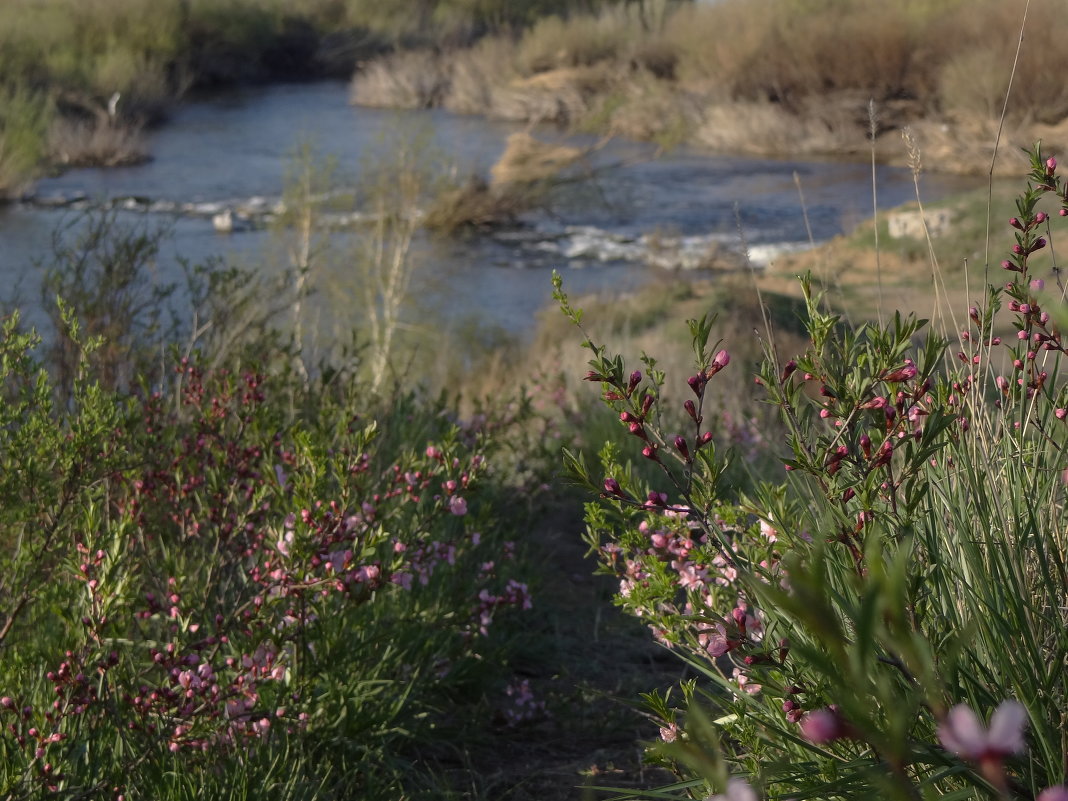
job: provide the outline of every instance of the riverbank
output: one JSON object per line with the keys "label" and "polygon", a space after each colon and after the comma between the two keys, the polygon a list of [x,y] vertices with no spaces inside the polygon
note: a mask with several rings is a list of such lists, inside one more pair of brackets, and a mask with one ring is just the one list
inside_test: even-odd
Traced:
{"label": "riverbank", "polygon": [[[900,133],[909,127],[929,170],[975,174],[988,173],[1019,37],[1023,9],[996,2],[888,3],[856,0],[819,7],[797,0],[777,0],[758,15],[744,2],[728,0],[715,4],[661,4],[659,16],[640,15],[631,5],[615,6],[596,15],[545,18],[520,35],[488,37],[463,50],[394,52],[363,65],[352,79],[352,102],[376,107],[435,107],[513,121],[556,123],[577,130],[665,144],[692,143],[717,151],[766,156],[870,158],[871,152],[883,163],[904,164],[910,159]],[[1031,3],[1026,47],[1020,51],[995,172],[1016,175],[1025,164],[1018,151],[1040,138],[1054,151],[1068,145],[1068,91],[1056,77],[1068,66],[1068,56],[1056,44],[1068,31],[1068,21],[1049,0]]]}
{"label": "riverbank", "polygon": [[[51,169],[77,165],[116,166],[137,163],[150,157],[143,135],[144,127],[160,122],[189,91],[232,87],[257,83],[350,77],[357,64],[389,50],[460,47],[500,30],[522,30],[540,16],[568,10],[567,0],[485,0],[476,5],[460,0],[319,0],[296,4],[280,0],[10,0],[0,6],[0,202],[20,192],[34,178]],[[597,9],[610,0],[589,0],[584,8]]]}

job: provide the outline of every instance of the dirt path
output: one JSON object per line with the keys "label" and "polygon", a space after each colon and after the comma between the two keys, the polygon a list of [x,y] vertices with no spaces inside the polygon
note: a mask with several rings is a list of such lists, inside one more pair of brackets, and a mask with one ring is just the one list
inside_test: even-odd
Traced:
{"label": "dirt path", "polygon": [[657,787],[673,780],[669,773],[643,764],[644,743],[657,738],[657,727],[638,712],[639,693],[670,686],[683,676],[683,665],[664,649],[656,645],[644,627],[612,606],[613,581],[593,576],[594,562],[585,558],[579,500],[556,502],[536,524],[532,556],[544,560],[541,583],[534,590],[535,607],[529,637],[534,649],[523,662],[512,666],[519,678],[528,680],[535,698],[546,703],[547,715],[511,726],[501,718],[482,742],[470,744],[467,765],[456,773],[468,774],[469,787],[456,789],[462,798],[483,798],[504,801],[560,801],[606,797],[590,788],[600,786],[632,789]]}

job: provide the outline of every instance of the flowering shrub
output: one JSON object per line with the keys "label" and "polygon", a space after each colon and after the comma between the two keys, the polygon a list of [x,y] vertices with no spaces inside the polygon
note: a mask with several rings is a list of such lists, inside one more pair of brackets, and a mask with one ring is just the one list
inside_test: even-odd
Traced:
{"label": "flowering shrub", "polygon": [[[84,369],[74,378],[69,403],[58,406],[51,378],[32,356],[38,341],[11,317],[0,332],[0,514],[4,523],[0,546],[0,795],[7,797],[311,797],[326,795],[394,797],[404,769],[403,747],[436,721],[436,710],[448,701],[478,703],[502,646],[493,629],[508,615],[531,607],[530,595],[516,568],[506,530],[479,494],[487,472],[487,441],[479,436],[463,440],[438,407],[406,395],[383,408],[340,374],[311,386],[272,369],[208,369],[195,358],[178,360],[165,388],[127,396],[104,390]],[[90,352],[99,341],[81,342],[71,316],[72,342]]]}
{"label": "flowering shrub", "polygon": [[[707,387],[736,368],[726,351],[710,345],[712,319],[689,321],[698,370],[678,390],[689,396],[681,404],[653,359],[643,356],[644,370],[633,370],[587,337],[591,380],[634,442],[634,457],[656,465],[660,479],[644,482],[618,447],[607,444],[592,467],[582,455],[565,454],[571,472],[602,497],[587,507],[587,538],[604,571],[619,579],[618,604],[648,623],[656,638],[686,661],[700,679],[682,684],[682,708],[668,694],[647,696],[664,742],[655,753],[684,780],[659,796],[741,799],[964,798],[1047,799],[1065,797],[1068,691],[1068,548],[1065,498],[1068,390],[1058,378],[1063,304],[1036,273],[1036,254],[1049,246],[1051,217],[1037,208],[1043,195],[1053,196],[1068,217],[1068,194],[1052,160],[1035,148],[1029,185],[1018,201],[1013,253],[1001,264],[1009,281],[972,308],[955,358],[944,338],[924,332],[925,322],[896,315],[888,325],[850,328],[824,309],[806,281],[808,351],[782,363],[770,343],[757,377],[789,432],[783,472],[744,494],[725,480],[726,463],[705,424]],[[556,295],[565,313],[581,328],[581,312],[571,307],[556,278]],[[678,413],[667,405],[681,405],[687,425],[680,431],[665,427]],[[1010,324],[998,315],[1003,304],[1013,316]]]}

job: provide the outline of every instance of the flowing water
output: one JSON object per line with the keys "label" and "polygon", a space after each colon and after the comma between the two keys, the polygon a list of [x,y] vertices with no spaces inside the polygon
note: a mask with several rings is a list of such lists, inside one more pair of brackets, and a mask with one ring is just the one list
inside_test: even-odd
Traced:
{"label": "flowing water", "polygon": [[[425,275],[435,277],[420,290],[440,321],[458,325],[473,317],[518,335],[531,330],[536,312],[549,302],[551,269],[561,270],[570,293],[636,287],[645,282],[672,280],[673,272],[651,265],[655,242],[669,242],[671,260],[694,261],[715,244],[740,251],[743,240],[756,264],[765,263],[779,251],[806,246],[809,237],[794,175],[800,179],[813,236],[818,242],[842,232],[871,214],[871,171],[865,164],[757,159],[712,155],[684,147],[652,161],[649,145],[615,143],[596,152],[599,165],[631,164],[599,171],[596,180],[557,196],[551,212],[532,213],[514,230],[447,241],[421,241],[417,248]],[[502,155],[508,135],[524,127],[438,111],[397,112],[351,107],[344,83],[319,83],[248,89],[186,104],[149,137],[150,163],[118,169],[78,169],[38,182],[37,198],[85,196],[90,204],[113,198],[139,198],[120,219],[168,226],[169,233],[159,266],[164,278],[177,274],[177,255],[196,262],[216,255],[247,266],[277,262],[277,241],[267,229],[222,235],[213,230],[210,211],[258,198],[268,205],[282,193],[285,174],[297,149],[306,144],[318,155],[335,157],[340,175],[353,175],[387,152],[398,135],[426,137],[428,158],[483,173]],[[24,203],[0,208],[0,277],[9,298],[16,289],[31,319],[39,296],[39,263],[47,261],[54,230],[76,218],[75,211]],[[912,177],[906,169],[878,168],[879,206],[887,208],[913,199]],[[976,185],[975,179],[924,175],[925,201]],[[324,281],[325,292],[352,291],[351,281]],[[183,204],[197,204],[200,214],[173,214]],[[332,260],[329,270],[345,272],[345,259]],[[534,131],[537,136],[563,139],[555,131]],[[359,302],[355,296],[350,305],[356,315]]]}

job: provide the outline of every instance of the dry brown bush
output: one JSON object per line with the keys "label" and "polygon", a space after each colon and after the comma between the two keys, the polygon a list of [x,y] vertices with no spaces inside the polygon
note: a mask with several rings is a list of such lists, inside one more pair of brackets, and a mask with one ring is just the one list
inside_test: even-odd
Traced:
{"label": "dry brown bush", "polygon": [[449,55],[451,80],[443,101],[444,106],[450,110],[459,113],[499,115],[494,112],[495,98],[498,92],[517,76],[511,62],[516,46],[508,37],[491,37],[482,40],[470,48]]}
{"label": "dry brown bush", "polygon": [[117,166],[141,163],[147,159],[147,148],[140,124],[122,122],[101,117],[89,120],[60,117],[56,119],[49,130],[48,145],[51,161],[68,166]]}
{"label": "dry brown bush", "polygon": [[357,71],[352,80],[350,96],[351,102],[357,105],[376,107],[405,108],[427,108],[440,104],[446,93],[449,83],[449,70],[447,61],[443,57],[428,51],[408,51],[395,53],[372,61]]}
{"label": "dry brown bush", "polygon": [[[1003,106],[1018,42],[1022,10],[1015,4],[982,0],[968,13],[944,19],[939,30],[932,33],[934,37],[954,45],[941,64],[937,77],[938,98],[944,110],[971,112],[993,117],[1000,115]],[[1012,119],[1028,119],[1048,124],[1056,123],[1068,116],[1068,83],[1063,79],[1068,72],[1068,50],[1063,46],[1068,37],[1068,11],[1059,0],[1032,0],[1024,41],[1016,71],[1008,112]]]}
{"label": "dry brown bush", "polygon": [[527,75],[561,68],[589,66],[607,61],[625,61],[638,43],[647,37],[637,17],[619,7],[606,9],[598,15],[577,15],[565,20],[558,17],[547,17],[535,24],[520,40],[516,54],[516,65],[520,72]]}
{"label": "dry brown bush", "polygon": [[590,110],[595,99],[613,85],[613,74],[609,67],[604,65],[597,67],[562,68],[512,82],[494,93],[492,115],[504,119],[565,124],[573,123],[583,118]]}
{"label": "dry brown bush", "polygon": [[516,132],[509,136],[505,150],[491,170],[492,182],[496,185],[530,183],[544,180],[554,176],[583,157],[584,151],[580,148],[572,146],[547,143],[536,139],[527,132]]}
{"label": "dry brown bush", "polygon": [[866,151],[869,146],[864,131],[857,126],[854,111],[840,107],[813,108],[810,112],[794,113],[775,102],[740,102],[712,105],[704,110],[702,123],[694,135],[697,141],[713,149],[760,154],[844,154]]}

